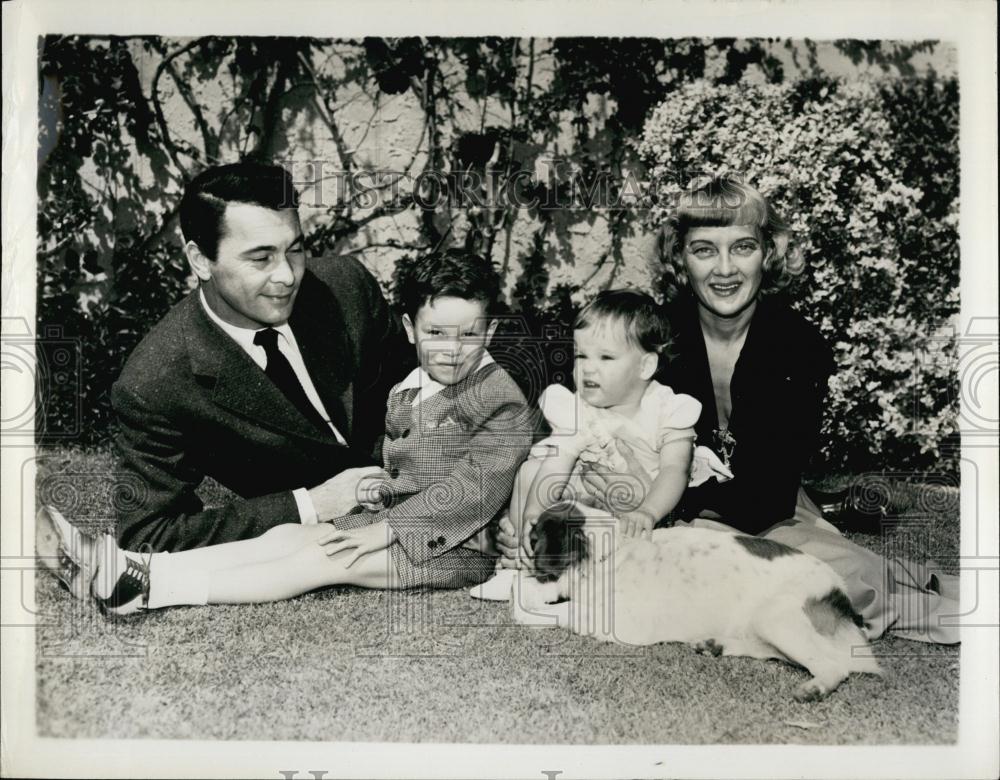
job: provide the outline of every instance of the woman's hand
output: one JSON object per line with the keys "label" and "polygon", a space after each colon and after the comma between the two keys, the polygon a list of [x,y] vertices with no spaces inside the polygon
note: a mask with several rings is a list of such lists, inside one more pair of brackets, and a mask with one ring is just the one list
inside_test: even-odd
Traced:
{"label": "woman's hand", "polygon": [[581,474],[585,488],[601,509],[617,515],[637,509],[643,502],[653,481],[651,476],[638,461],[633,450],[627,443],[616,439],[616,445],[627,465],[627,473],[623,474],[612,472],[596,464],[584,464]]}
{"label": "woman's hand", "polygon": [[344,564],[344,568],[349,568],[363,555],[387,548],[395,539],[395,534],[385,522],[380,522],[354,529],[344,530],[332,528],[330,532],[319,539],[318,543],[323,546],[328,557],[349,549],[355,549],[354,554],[347,558]]}

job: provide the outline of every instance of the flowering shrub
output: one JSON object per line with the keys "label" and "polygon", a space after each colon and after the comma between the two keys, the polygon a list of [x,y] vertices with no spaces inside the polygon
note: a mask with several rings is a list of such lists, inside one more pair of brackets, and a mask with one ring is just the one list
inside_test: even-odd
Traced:
{"label": "flowering shrub", "polygon": [[893,83],[849,82],[822,79],[761,86],[688,84],[670,95],[652,111],[637,148],[649,164],[650,226],[663,224],[674,195],[701,173],[739,175],[767,195],[794,230],[808,267],[789,289],[794,305],[818,327],[835,350],[838,370],[831,380],[822,451],[830,467],[853,470],[940,467],[957,432],[957,388],[954,323],[958,310],[958,99],[954,82],[932,80]]}

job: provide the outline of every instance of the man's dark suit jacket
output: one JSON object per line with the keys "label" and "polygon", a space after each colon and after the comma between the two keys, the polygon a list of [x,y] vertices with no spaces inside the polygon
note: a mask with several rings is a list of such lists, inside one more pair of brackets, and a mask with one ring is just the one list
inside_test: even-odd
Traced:
{"label": "man's dark suit jacket", "polygon": [[[112,391],[112,403],[119,422],[118,449],[120,457],[117,534],[120,545],[132,550],[147,542],[156,551],[174,551],[258,536],[277,524],[300,521],[292,489],[315,486],[348,467],[378,463],[388,390],[413,366],[414,358],[398,319],[390,311],[374,278],[356,261],[348,259],[310,259],[289,322],[316,390],[349,447],[339,444],[333,434],[319,430],[298,411],[237,343],[210,320],[195,292],[174,306],[133,351]],[[205,510],[195,490],[207,475],[242,497],[222,507]]]}

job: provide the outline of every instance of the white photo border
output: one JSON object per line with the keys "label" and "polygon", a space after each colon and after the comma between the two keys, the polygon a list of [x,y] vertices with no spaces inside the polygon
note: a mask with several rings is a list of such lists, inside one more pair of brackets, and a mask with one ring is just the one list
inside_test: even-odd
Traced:
{"label": "white photo border", "polygon": [[[146,3],[15,0],[3,3],[3,313],[5,330],[17,321],[35,322],[35,254],[38,36],[52,33],[198,35],[315,35],[334,37],[428,35],[579,36],[635,35],[669,37],[935,39],[957,46],[961,105],[961,327],[980,317],[997,324],[997,154],[996,5],[988,0],[916,2],[790,1],[704,2],[495,0],[491,2],[372,0],[366,2],[178,0]],[[559,772],[558,777],[996,777],[998,773],[998,629],[967,629],[961,650],[959,742],[950,746],[535,746],[284,742],[203,742],[176,740],[79,740],[40,738],[35,735],[35,630],[5,627],[2,646],[3,771],[6,776],[207,777],[282,777],[279,770],[297,768],[297,777],[310,777],[309,770],[326,770],[326,777],[545,777]],[[997,621],[998,447],[963,448],[962,497],[962,555],[985,561],[985,572],[963,571],[963,595],[978,596],[977,614]],[[31,449],[3,448],[2,490],[3,625],[10,626],[21,609],[19,585],[33,587],[20,530],[34,527],[15,492]],[[996,371],[980,389],[987,408],[996,409]],[[19,404],[4,387],[3,407]]]}

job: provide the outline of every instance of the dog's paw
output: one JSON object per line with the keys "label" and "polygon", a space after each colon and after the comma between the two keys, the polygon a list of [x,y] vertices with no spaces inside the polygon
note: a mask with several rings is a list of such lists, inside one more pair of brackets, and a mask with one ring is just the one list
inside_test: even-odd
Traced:
{"label": "dog's paw", "polygon": [[799,702],[813,702],[823,700],[831,691],[816,679],[813,678],[801,684],[797,687],[793,694],[794,699]]}
{"label": "dog's paw", "polygon": [[717,657],[723,653],[723,646],[715,641],[714,639],[709,639],[698,643],[693,646],[696,652],[703,655]]}
{"label": "dog's paw", "polygon": [[519,602],[520,606],[526,609],[537,609],[559,601],[559,591],[557,582],[541,583],[529,576],[521,576],[515,584],[512,596]]}

